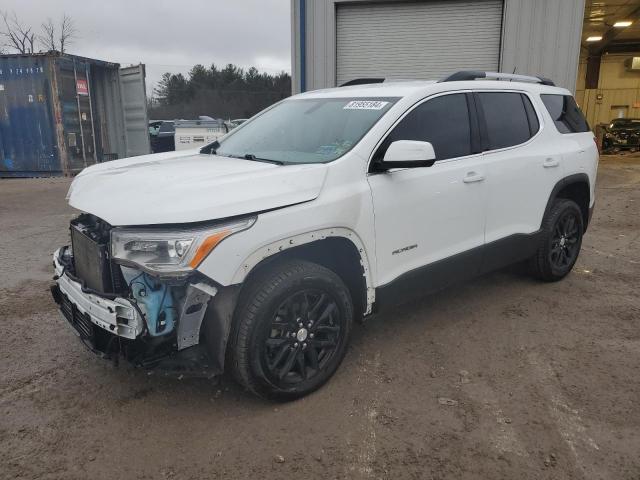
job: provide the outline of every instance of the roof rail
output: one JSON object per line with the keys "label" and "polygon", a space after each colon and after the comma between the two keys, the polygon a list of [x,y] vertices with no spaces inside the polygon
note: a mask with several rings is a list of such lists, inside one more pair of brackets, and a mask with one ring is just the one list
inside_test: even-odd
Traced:
{"label": "roof rail", "polygon": [[386,80],[383,78],[358,78],[346,82],[339,86],[340,87],[369,84],[383,83]]}
{"label": "roof rail", "polygon": [[462,81],[481,79],[506,80],[524,82],[539,83],[543,85],[555,86],[554,82],[548,79],[540,77],[494,72],[474,71],[459,71],[439,81],[441,82]]}

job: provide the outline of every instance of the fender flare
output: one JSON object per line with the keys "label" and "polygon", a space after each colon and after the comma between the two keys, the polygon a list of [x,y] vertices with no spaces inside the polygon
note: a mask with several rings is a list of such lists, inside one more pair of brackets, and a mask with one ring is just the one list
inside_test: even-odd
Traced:
{"label": "fender flare", "polygon": [[353,230],[342,227],[337,227],[317,230],[284,238],[263,246],[256,250],[247,257],[235,273],[232,280],[232,284],[238,284],[243,283],[246,278],[250,273],[259,263],[268,258],[292,248],[317,242],[332,237],[337,237],[346,239],[352,243],[359,254],[366,286],[366,306],[364,314],[367,315],[371,313],[375,299],[375,289],[371,272],[371,265],[364,244],[360,238]]}
{"label": "fender flare", "polygon": [[[587,187],[589,191],[589,195],[591,196],[591,189],[589,177],[586,173],[578,173],[569,175],[559,180],[553,188],[550,195],[541,221],[541,225],[550,210],[552,205],[558,194],[562,189],[569,185],[579,183],[586,183]],[[590,198],[588,207],[590,206]]]}

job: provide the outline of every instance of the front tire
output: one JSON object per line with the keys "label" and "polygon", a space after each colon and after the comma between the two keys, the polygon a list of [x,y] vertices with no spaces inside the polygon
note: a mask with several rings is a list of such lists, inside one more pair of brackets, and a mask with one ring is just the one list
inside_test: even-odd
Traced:
{"label": "front tire", "polygon": [[236,328],[231,346],[234,372],[238,382],[257,395],[274,400],[291,400],[309,394],[324,384],[334,373],[345,355],[353,319],[353,306],[349,290],[339,276],[329,269],[313,263],[301,260],[288,260],[270,267],[250,280],[242,293],[235,316]]}
{"label": "front tire", "polygon": [[556,199],[543,221],[542,229],[543,233],[541,242],[536,253],[531,260],[531,270],[536,277],[544,281],[551,282],[561,280],[571,271],[577,260],[580,251],[584,229],[582,213],[579,207],[574,201],[567,199]]}

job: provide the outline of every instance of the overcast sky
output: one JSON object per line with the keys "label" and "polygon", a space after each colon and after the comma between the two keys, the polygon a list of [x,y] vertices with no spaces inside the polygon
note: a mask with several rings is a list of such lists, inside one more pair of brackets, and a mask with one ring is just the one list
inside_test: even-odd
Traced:
{"label": "overcast sky", "polygon": [[68,49],[69,53],[115,62],[123,65],[142,63],[147,65],[147,90],[167,71],[185,73],[194,65],[198,63],[208,66],[212,63],[222,66],[232,63],[245,67],[256,66],[259,70],[274,73],[291,70],[290,0],[1,0],[0,9],[16,13],[23,22],[38,26],[48,17],[58,21],[64,11],[73,17],[79,36]]}

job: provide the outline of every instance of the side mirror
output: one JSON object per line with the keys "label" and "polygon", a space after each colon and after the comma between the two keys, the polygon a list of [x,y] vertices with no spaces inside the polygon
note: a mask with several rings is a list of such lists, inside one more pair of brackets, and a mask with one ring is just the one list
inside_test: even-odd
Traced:
{"label": "side mirror", "polygon": [[378,163],[379,170],[387,170],[397,168],[406,168],[431,167],[435,162],[436,158],[433,146],[430,142],[403,140],[399,140],[390,144],[382,161]]}

